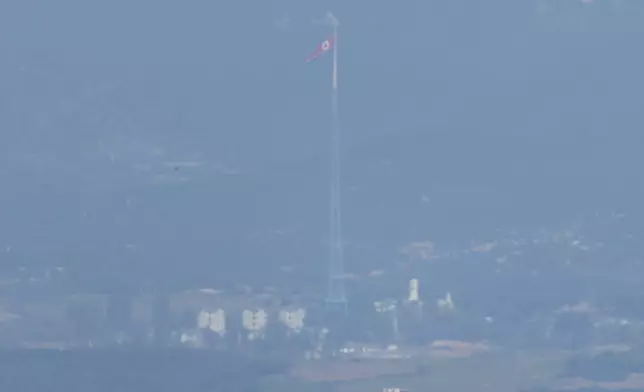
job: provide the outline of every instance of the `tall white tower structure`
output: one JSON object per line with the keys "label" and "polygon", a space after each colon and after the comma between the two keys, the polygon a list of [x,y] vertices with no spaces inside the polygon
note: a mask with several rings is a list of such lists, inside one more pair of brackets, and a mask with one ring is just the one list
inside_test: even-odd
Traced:
{"label": "tall white tower structure", "polygon": [[416,278],[414,278],[409,281],[408,292],[408,296],[406,301],[404,301],[406,309],[410,311],[414,314],[416,318],[422,318],[422,312],[423,304],[420,299],[419,288],[419,280]]}
{"label": "tall white tower structure", "polygon": [[409,290],[408,301],[411,302],[418,302],[419,300],[419,283],[418,279],[415,279],[415,278],[410,280],[409,285]]}

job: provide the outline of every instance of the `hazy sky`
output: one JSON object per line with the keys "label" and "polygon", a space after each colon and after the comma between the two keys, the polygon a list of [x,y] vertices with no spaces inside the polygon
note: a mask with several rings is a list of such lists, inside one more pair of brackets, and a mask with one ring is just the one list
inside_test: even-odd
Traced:
{"label": "hazy sky", "polygon": [[[327,141],[329,58],[304,67],[302,60],[326,34],[326,28],[318,22],[329,7],[341,18],[341,106],[343,122],[349,138],[370,138],[383,133],[432,126],[436,128],[459,127],[468,135],[482,132],[475,124],[487,123],[486,135],[524,126],[531,114],[545,121],[557,115],[580,126],[592,113],[578,113],[591,105],[599,105],[618,91],[625,97],[618,110],[628,111],[637,91],[628,75],[641,64],[641,56],[628,46],[636,37],[614,17],[592,23],[592,7],[550,1],[553,17],[539,17],[537,2],[496,2],[492,5],[473,5],[463,1],[411,1],[403,5],[380,1],[364,7],[339,3],[305,5],[289,1],[255,2],[155,1],[95,3],[66,0],[58,3],[3,1],[0,47],[8,60],[4,65],[6,127],[30,135],[27,145],[46,138],[57,149],[78,150],[74,141],[60,142],[61,133],[73,133],[73,139],[92,145],[99,139],[113,139],[122,134],[149,147],[175,145],[236,160],[280,159],[301,150],[316,154]],[[586,16],[586,37],[575,27]],[[457,125],[465,111],[471,123]],[[566,21],[567,29],[557,31],[553,25]]]}

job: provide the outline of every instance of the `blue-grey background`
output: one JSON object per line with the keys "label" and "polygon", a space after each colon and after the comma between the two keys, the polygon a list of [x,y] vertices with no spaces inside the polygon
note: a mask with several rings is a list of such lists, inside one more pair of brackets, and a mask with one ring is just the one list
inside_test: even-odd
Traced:
{"label": "blue-grey background", "polygon": [[[313,289],[321,298],[326,278],[330,102],[330,56],[304,66],[303,60],[330,31],[320,21],[329,9],[340,19],[340,111],[344,134],[344,220],[348,272],[363,275],[372,270],[395,270],[401,247],[412,241],[432,240],[439,249],[466,248],[476,241],[525,241],[524,254],[501,269],[493,258],[482,256],[433,265],[421,288],[429,302],[451,290],[462,312],[456,323],[432,327],[469,338],[481,336],[483,315],[500,320],[492,337],[533,339],[521,321],[582,300],[612,309],[611,317],[640,316],[642,162],[644,2],[599,0],[586,4],[571,0],[248,1],[4,0],[0,2],[0,268],[3,281],[34,282],[61,266],[65,279],[24,285],[10,294],[48,298],[53,291],[126,293],[151,287],[160,291],[201,287],[228,288],[237,284]],[[255,377],[267,373],[227,354],[141,353],[3,352],[0,383],[10,389],[152,390],[192,389],[253,390]],[[599,253],[584,252],[538,242],[562,227],[585,228],[581,240],[605,244]],[[375,285],[373,296],[402,296],[404,279],[388,287]],[[632,369],[621,362],[600,369]],[[212,369],[227,369],[226,379]]]}

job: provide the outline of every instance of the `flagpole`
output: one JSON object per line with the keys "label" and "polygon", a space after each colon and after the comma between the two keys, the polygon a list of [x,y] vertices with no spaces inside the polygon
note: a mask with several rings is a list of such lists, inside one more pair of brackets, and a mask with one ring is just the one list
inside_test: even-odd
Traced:
{"label": "flagpole", "polygon": [[337,52],[338,44],[337,23],[334,23],[333,28],[333,65],[332,84],[333,92],[335,96],[337,93],[337,73],[338,69],[337,58],[338,56]]}
{"label": "flagpole", "polygon": [[330,13],[329,13],[328,17],[333,27],[333,57],[332,80],[332,104],[333,128],[339,128],[338,111],[338,106],[337,102],[338,96],[338,22],[336,18]]}

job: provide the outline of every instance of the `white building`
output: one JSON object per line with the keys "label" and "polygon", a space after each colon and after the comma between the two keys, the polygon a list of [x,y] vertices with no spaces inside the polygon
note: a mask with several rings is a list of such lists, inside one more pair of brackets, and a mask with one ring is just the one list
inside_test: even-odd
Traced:
{"label": "white building", "polygon": [[209,329],[221,336],[225,335],[226,331],[226,315],[224,309],[218,309],[212,312],[204,310],[200,312],[197,318],[197,328],[202,329]]}
{"label": "white building", "polygon": [[242,314],[242,324],[245,329],[249,331],[248,338],[249,340],[253,340],[259,338],[263,338],[268,319],[268,315],[266,311],[262,309],[256,311],[244,310]]}
{"label": "white building", "polygon": [[280,310],[279,315],[279,320],[293,332],[298,334],[304,327],[304,320],[306,316],[306,310],[301,308],[291,310]]}

